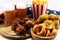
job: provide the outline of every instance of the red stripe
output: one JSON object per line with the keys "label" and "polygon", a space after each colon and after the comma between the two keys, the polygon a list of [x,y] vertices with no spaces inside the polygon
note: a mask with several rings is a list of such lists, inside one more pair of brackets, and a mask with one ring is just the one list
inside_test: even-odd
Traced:
{"label": "red stripe", "polygon": [[37,19],[39,16],[39,5],[37,5]]}
{"label": "red stripe", "polygon": [[32,7],[33,15],[33,19],[36,19],[35,9],[35,5],[33,4],[32,3]]}
{"label": "red stripe", "polygon": [[41,5],[41,16],[43,12],[43,5]]}

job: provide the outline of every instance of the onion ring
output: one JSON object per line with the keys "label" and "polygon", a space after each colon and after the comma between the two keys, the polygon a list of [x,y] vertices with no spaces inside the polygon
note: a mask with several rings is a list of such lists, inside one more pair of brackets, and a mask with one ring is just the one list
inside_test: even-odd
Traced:
{"label": "onion ring", "polygon": [[44,21],[44,20],[48,20],[49,19],[49,15],[47,14],[42,14],[44,15],[40,15],[37,20],[38,23],[40,23]]}
{"label": "onion ring", "polygon": [[50,32],[50,36],[54,35],[58,32],[57,31],[54,25],[52,25],[53,28],[51,34]]}
{"label": "onion ring", "polygon": [[37,23],[33,28],[33,32],[36,33],[38,28],[38,27]]}
{"label": "onion ring", "polygon": [[55,35],[57,31],[56,30],[55,25],[51,24],[47,26],[48,25],[44,25],[46,24],[44,23],[40,24],[36,24],[33,28],[33,32],[38,35],[41,36],[45,36],[46,37]]}
{"label": "onion ring", "polygon": [[33,29],[34,30],[32,31],[38,35],[42,35],[45,31],[45,25],[43,24],[37,24],[39,25],[35,25]]}
{"label": "onion ring", "polygon": [[50,30],[47,30],[46,36],[47,38],[50,34]]}
{"label": "onion ring", "polygon": [[[46,25],[42,24],[37,25],[41,28],[42,28],[40,32],[37,32],[37,35],[41,35],[44,34],[45,30],[45,26]],[[38,29],[37,31],[39,31]]]}

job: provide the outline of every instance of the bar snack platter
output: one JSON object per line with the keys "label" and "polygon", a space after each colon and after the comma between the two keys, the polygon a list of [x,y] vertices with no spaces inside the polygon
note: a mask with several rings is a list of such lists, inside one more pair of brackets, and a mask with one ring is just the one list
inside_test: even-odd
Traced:
{"label": "bar snack platter", "polygon": [[33,38],[35,40],[52,40],[56,38],[54,37],[56,37],[58,33],[57,32],[60,28],[60,19],[59,15],[60,17],[60,12],[58,11],[47,9],[48,2],[46,1],[48,0],[32,0],[32,6],[31,7],[27,7],[26,4],[22,3],[21,3],[14,5],[10,5],[8,4],[4,6],[4,11],[1,15],[0,13],[0,25],[1,23],[0,27],[1,26],[0,30],[0,34],[4,37],[12,39],[22,39]]}
{"label": "bar snack platter", "polygon": [[[0,30],[0,34],[5,37],[8,38],[15,38],[16,40],[16,38],[20,39],[24,39],[29,37],[30,38],[31,38],[31,34],[30,33],[26,33],[26,35],[22,35],[22,36],[16,34],[15,31],[12,30],[12,26],[6,26],[3,24],[0,25],[1,26]],[[52,13],[58,16],[59,18],[60,12],[53,10],[47,9],[47,13],[50,14]],[[32,18],[32,12],[31,7],[26,8],[28,9],[28,10],[27,14],[29,18]],[[59,25],[59,27],[60,27],[60,26]]]}

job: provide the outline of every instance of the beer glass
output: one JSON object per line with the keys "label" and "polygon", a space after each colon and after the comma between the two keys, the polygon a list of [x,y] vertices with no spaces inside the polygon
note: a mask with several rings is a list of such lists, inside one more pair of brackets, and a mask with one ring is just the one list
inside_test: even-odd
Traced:
{"label": "beer glass", "polygon": [[16,6],[17,10],[16,8],[16,13],[17,15],[16,14],[17,18],[22,19],[26,17],[27,15],[27,8],[25,3],[21,2],[19,3],[17,3]]}
{"label": "beer glass", "polygon": [[6,25],[12,25],[14,21],[16,18],[16,14],[14,9],[14,5],[7,4],[4,6],[4,10],[5,22]]}

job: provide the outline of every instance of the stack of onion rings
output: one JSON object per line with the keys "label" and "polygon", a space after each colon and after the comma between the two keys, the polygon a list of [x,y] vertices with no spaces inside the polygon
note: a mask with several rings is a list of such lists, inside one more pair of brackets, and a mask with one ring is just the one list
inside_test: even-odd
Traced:
{"label": "stack of onion rings", "polygon": [[[56,30],[54,25],[53,24],[49,25],[48,24],[48,28],[45,24],[46,23],[41,23],[43,24],[36,24],[33,28],[33,32],[37,35],[47,37],[55,35],[57,31]],[[51,28],[50,29],[50,27],[51,27]]]}

